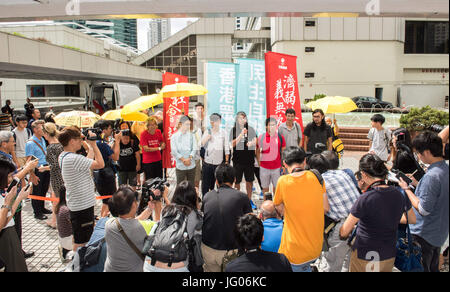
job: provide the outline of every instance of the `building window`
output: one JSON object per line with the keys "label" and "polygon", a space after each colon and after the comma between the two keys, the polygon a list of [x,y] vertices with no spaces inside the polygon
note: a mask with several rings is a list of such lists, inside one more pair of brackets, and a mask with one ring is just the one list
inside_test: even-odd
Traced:
{"label": "building window", "polygon": [[308,27],[315,27],[316,25],[316,20],[315,20],[309,19],[311,20],[305,20],[305,26]]}
{"label": "building window", "polygon": [[305,47],[305,52],[315,52],[315,47]]}
{"label": "building window", "polygon": [[306,72],[305,74],[305,78],[314,78],[315,77],[315,73],[311,72]]}
{"label": "building window", "polygon": [[449,54],[449,22],[429,21],[406,21],[405,43],[404,50],[404,54]]}

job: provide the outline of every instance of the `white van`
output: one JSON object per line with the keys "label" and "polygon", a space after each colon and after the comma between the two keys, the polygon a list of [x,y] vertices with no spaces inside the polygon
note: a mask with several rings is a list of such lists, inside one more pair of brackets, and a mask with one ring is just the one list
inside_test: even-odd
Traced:
{"label": "white van", "polygon": [[143,95],[140,89],[136,84],[124,83],[111,83],[103,82],[101,83],[94,83],[91,87],[89,101],[89,109],[99,114],[114,109],[121,109],[125,105],[138,98]]}

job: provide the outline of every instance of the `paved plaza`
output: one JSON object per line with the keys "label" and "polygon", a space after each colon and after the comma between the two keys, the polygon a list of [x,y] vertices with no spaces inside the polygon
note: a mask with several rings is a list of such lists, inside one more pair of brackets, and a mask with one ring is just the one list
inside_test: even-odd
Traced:
{"label": "paved plaza", "polygon": [[[35,255],[27,260],[27,265],[30,272],[56,272],[64,270],[67,264],[62,263],[59,256],[58,249],[59,243],[57,234],[57,230],[48,227],[45,221],[35,219],[32,211],[31,202],[27,202],[23,208],[22,214],[23,228],[23,247],[25,251],[31,251],[35,252]],[[344,155],[342,162],[342,168],[349,168],[355,171],[357,171],[359,158],[365,153],[349,152]],[[169,171],[169,181],[171,185],[170,194],[173,194],[175,183],[175,178],[171,171]],[[97,201],[95,208],[96,215],[100,214],[101,201]],[[46,206],[47,209],[51,209],[51,205],[47,201]],[[245,190],[245,183],[242,183],[241,189]],[[255,200],[259,206],[258,198],[254,198]]]}

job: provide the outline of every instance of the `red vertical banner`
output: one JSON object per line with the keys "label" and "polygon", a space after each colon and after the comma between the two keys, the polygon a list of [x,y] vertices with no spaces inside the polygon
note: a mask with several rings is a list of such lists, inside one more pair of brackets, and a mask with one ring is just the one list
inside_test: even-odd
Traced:
{"label": "red vertical banner", "polygon": [[[177,131],[177,127],[180,116],[185,114],[187,115],[189,111],[189,97],[174,97],[172,98],[164,98],[163,108],[164,114],[164,118],[163,122],[164,126],[164,140],[166,147],[163,153],[163,168],[174,168],[176,165],[175,160],[171,154],[171,148],[170,144],[172,135]],[[188,83],[188,77],[167,72],[163,74],[163,86],[179,83]]]}
{"label": "red vertical banner", "polygon": [[286,121],[285,113],[287,109],[292,108],[296,111],[296,120],[300,125],[303,133],[303,126],[300,97],[298,83],[296,62],[298,57],[289,55],[271,52],[267,52],[265,55],[266,77],[266,93],[267,115],[269,117],[275,117],[278,122],[278,126]]}

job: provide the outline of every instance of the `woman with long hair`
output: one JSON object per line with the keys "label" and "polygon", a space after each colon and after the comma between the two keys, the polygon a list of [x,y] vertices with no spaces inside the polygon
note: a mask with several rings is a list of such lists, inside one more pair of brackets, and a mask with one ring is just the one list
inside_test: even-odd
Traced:
{"label": "woman with long hair", "polygon": [[391,150],[392,156],[392,167],[391,169],[400,171],[406,174],[414,174],[415,179],[419,181],[422,177],[425,174],[413,152],[412,141],[411,136],[409,132],[406,128],[399,128],[392,132],[392,146]]}
{"label": "woman with long hair", "polygon": [[[52,192],[52,197],[56,198],[60,198],[59,190],[64,186],[64,182],[62,176],[60,167],[58,161],[59,155],[64,151],[63,147],[58,140],[59,132],[55,123],[48,122],[43,125],[44,138],[48,141],[47,153],[46,158],[49,164],[50,168],[50,181]],[[56,204],[53,204],[51,221],[47,221],[47,225],[52,228],[56,229],[56,214],[55,210]]]}
{"label": "woman with long hair", "polygon": [[[160,224],[167,218],[173,217],[180,212],[187,218],[187,236],[192,244],[194,240],[193,248],[185,260],[176,262],[168,263],[161,260],[148,258],[147,256],[144,266],[144,271],[151,272],[180,272],[199,271],[203,262],[199,265],[191,264],[194,260],[192,257],[202,259],[200,245],[201,247],[201,235],[203,220],[203,218],[199,210],[199,200],[195,185],[190,182],[185,180],[178,184],[176,188],[170,204],[165,207],[162,211]],[[158,229],[156,229],[156,233],[158,233]]]}

